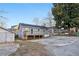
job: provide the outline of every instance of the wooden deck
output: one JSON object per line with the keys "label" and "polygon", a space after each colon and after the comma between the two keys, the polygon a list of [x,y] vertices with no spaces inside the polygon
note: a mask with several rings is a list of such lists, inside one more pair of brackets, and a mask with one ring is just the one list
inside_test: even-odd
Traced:
{"label": "wooden deck", "polygon": [[43,38],[43,35],[29,35],[24,38],[27,40],[38,39]]}

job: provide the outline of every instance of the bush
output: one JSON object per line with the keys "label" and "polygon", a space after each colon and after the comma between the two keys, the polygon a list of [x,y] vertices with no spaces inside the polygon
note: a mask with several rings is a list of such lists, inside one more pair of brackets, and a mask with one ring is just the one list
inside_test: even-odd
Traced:
{"label": "bush", "polygon": [[76,32],[75,35],[78,36],[79,36],[79,32]]}
{"label": "bush", "polygon": [[17,35],[15,35],[15,39],[18,39],[20,37]]}

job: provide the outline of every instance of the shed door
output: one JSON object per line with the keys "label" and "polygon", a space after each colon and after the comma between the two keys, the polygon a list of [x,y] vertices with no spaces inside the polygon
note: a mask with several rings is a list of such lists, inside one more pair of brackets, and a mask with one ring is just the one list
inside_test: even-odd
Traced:
{"label": "shed door", "polygon": [[0,32],[0,42],[7,42],[14,41],[14,35],[8,32]]}
{"label": "shed door", "polygon": [[6,40],[6,33],[4,32],[0,32],[0,42],[5,42]]}
{"label": "shed door", "polygon": [[14,35],[10,33],[6,33],[7,42],[8,41],[14,41]]}

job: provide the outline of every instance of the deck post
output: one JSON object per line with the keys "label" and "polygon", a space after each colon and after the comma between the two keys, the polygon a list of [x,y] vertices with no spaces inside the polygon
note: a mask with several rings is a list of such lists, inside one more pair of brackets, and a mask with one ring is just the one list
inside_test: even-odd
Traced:
{"label": "deck post", "polygon": [[40,40],[40,36],[39,34],[39,38]]}
{"label": "deck post", "polygon": [[34,38],[35,40],[35,36],[34,34]]}
{"label": "deck post", "polygon": [[26,41],[28,38],[28,36],[26,36]]}

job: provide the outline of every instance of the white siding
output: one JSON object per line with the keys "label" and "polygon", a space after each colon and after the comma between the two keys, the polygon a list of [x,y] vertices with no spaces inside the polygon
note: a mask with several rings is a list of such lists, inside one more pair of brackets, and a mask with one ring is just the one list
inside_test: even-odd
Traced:
{"label": "white siding", "polygon": [[2,42],[6,41],[5,37],[6,37],[4,33],[2,32],[0,32],[0,42]]}
{"label": "white siding", "polygon": [[[43,29],[39,28],[34,28],[35,27],[31,28],[30,29],[30,30],[28,34],[29,35],[43,35]],[[33,33],[31,33],[31,29],[33,29]],[[39,32],[38,30],[39,29]]]}
{"label": "white siding", "polygon": [[14,34],[10,33],[6,33],[7,41],[10,41],[8,42],[13,41],[14,41],[15,37],[14,38]]}
{"label": "white siding", "polygon": [[15,39],[14,35],[15,37],[14,33],[12,33],[0,28],[0,42],[9,42],[14,41],[14,37]]}

